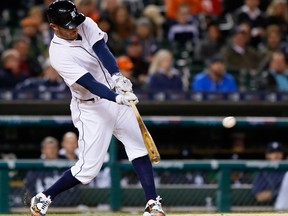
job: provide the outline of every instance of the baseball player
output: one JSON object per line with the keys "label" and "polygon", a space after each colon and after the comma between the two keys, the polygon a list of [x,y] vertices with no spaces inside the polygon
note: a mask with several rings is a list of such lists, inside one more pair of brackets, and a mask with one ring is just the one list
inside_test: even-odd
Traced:
{"label": "baseball player", "polygon": [[50,44],[49,53],[51,64],[63,78],[65,82],[71,90],[72,97],[70,105],[72,120],[79,133],[78,143],[79,153],[79,158],[75,165],[64,173],[58,181],[46,190],[34,196],[31,200],[31,214],[37,216],[44,216],[53,200],[58,194],[81,183],[88,184],[92,179],[96,177],[104,161],[112,135],[112,134],[124,144],[129,161],[131,161],[136,172],[145,194],[147,202],[143,215],[148,216],[152,215],[165,216],[160,203],[161,198],[157,195],[154,180],[152,166],[147,153],[136,118],[130,105],[130,100],[137,104],[138,98],[132,91],[132,86],[131,82],[120,74],[114,57],[109,50],[106,44],[107,40],[107,34],[101,30],[93,20],[78,12],[76,7],[71,1],[65,0],[56,0],[50,4],[47,10],[47,16],[51,27],[55,33],[53,38]]}

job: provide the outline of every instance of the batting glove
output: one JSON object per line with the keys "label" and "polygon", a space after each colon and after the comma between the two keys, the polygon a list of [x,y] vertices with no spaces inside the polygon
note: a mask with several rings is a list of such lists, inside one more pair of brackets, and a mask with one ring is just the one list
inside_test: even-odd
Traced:
{"label": "batting glove", "polygon": [[133,101],[136,105],[139,101],[137,97],[134,93],[128,92],[124,94],[120,94],[116,96],[116,102],[119,104],[130,106],[131,106],[130,103],[130,101]]}
{"label": "batting glove", "polygon": [[119,72],[115,74],[112,76],[112,80],[113,79],[115,83],[115,87],[116,93],[121,94],[125,94],[127,92],[131,92],[131,93],[133,92],[132,88],[132,84],[131,81],[124,76]]}

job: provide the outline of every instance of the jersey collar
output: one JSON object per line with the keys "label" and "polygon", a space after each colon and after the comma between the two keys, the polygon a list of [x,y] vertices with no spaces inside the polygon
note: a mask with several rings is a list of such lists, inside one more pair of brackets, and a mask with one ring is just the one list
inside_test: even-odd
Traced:
{"label": "jersey collar", "polygon": [[51,42],[54,43],[67,46],[80,46],[78,45],[82,44],[82,40],[66,40],[59,37],[58,37],[55,33]]}

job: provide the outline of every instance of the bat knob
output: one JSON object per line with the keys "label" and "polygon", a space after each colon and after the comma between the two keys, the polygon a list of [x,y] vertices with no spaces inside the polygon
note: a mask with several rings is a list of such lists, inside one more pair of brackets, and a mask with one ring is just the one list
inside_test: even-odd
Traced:
{"label": "bat knob", "polygon": [[153,157],[151,161],[152,161],[153,164],[158,164],[160,161],[160,157],[158,156],[154,156],[156,157]]}

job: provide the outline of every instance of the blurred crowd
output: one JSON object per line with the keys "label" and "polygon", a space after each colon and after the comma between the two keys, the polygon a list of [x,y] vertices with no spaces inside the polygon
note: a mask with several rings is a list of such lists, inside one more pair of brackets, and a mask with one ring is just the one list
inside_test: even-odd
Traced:
{"label": "blurred crowd", "polygon": [[[237,0],[233,1],[223,0],[101,0],[74,0],[78,10],[95,21],[101,29],[109,35],[108,46],[117,59],[118,66],[122,73],[131,80],[134,86],[134,91],[173,91],[177,92],[188,91],[215,92],[253,91],[288,91],[288,74],[287,70],[288,50],[287,34],[288,30],[288,15],[287,0]],[[0,9],[0,53],[1,57],[0,76],[0,89],[22,91],[45,91],[62,92],[68,89],[62,79],[49,63],[48,48],[54,32],[50,27],[44,11],[53,0],[33,0],[23,1],[11,0],[3,3]]]}

